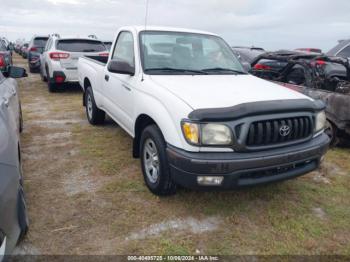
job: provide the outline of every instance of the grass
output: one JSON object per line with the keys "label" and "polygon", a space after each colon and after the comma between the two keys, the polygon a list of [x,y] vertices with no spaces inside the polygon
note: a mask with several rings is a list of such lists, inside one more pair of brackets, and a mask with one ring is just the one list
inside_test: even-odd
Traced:
{"label": "grass", "polygon": [[[134,254],[152,255],[165,254],[181,255],[194,254],[198,251],[202,254],[222,255],[239,254],[258,254],[262,255],[277,254],[337,254],[350,255],[350,150],[345,148],[330,149],[321,170],[293,180],[267,186],[226,192],[199,192],[181,189],[176,196],[160,198],[151,194],[144,184],[139,161],[131,158],[132,139],[119,127],[111,121],[102,126],[92,126],[87,123],[84,110],[81,104],[81,93],[76,90],[50,94],[37,75],[30,75],[28,80],[19,80],[26,128],[23,136],[25,183],[31,223],[31,229],[24,243],[35,247],[41,252],[47,254]],[[214,229],[195,233],[188,229],[171,229],[136,240],[127,240],[129,235],[163,222],[189,218],[200,221],[206,218],[216,218],[219,224]],[[51,140],[46,137],[51,134],[65,131],[71,133],[71,137]],[[67,185],[86,188],[73,195],[66,193]],[[53,234],[53,230],[71,225],[76,226],[72,229]],[[50,124],[51,120],[67,121],[61,124]],[[46,121],[47,125],[40,125],[37,120]],[[16,63],[23,63],[17,57]],[[73,180],[75,174],[81,175]],[[74,155],[67,154],[74,150]],[[324,180],[316,180],[320,176]],[[36,147],[41,150],[33,151]]]}

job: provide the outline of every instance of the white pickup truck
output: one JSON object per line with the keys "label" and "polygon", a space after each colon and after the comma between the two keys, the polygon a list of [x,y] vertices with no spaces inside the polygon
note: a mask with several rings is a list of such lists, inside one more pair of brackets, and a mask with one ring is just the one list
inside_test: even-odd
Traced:
{"label": "white pickup truck", "polygon": [[325,124],[324,103],[313,100],[299,93],[247,74],[227,43],[220,37],[212,33],[183,29],[156,27],[123,27],[117,33],[109,57],[80,57],[78,64],[79,82],[84,91],[83,100],[89,122],[94,125],[104,123],[105,112],[133,137],[133,157],[141,157],[141,164],[145,182],[150,191],[158,195],[167,195],[175,193],[177,185],[192,188],[233,188],[268,183],[293,178],[309,172],[317,168],[328,148],[329,139],[323,131]]}

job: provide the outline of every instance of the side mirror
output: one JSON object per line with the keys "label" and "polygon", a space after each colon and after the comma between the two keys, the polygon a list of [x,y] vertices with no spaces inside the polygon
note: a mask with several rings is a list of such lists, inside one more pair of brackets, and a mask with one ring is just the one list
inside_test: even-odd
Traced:
{"label": "side mirror", "polygon": [[113,60],[108,64],[108,71],[112,72],[113,73],[124,74],[132,76],[136,75],[135,74],[135,68],[128,63],[123,61],[119,61]]}
{"label": "side mirror", "polygon": [[248,73],[251,69],[251,64],[248,62],[242,62],[243,67]]}
{"label": "side mirror", "polygon": [[19,78],[26,77],[28,76],[25,69],[20,67],[10,66],[8,72],[8,77],[13,78]]}

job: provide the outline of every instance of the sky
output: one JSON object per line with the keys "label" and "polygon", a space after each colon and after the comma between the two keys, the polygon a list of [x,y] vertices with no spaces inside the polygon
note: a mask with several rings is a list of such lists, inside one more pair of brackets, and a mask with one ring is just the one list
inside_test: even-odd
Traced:
{"label": "sky", "polygon": [[[148,0],[148,25],[168,26],[198,29],[212,32],[221,35],[231,46],[255,46],[262,47],[268,50],[287,49],[292,49],[300,47],[315,47],[327,51],[336,44],[338,40],[350,38],[350,0],[282,0],[156,0]],[[28,41],[35,34],[43,34],[58,33],[62,35],[69,35],[86,36],[92,33],[104,40],[112,40],[120,26],[131,25],[143,25],[145,21],[146,0],[0,0],[0,36],[4,36],[13,41],[19,38],[24,38]]]}

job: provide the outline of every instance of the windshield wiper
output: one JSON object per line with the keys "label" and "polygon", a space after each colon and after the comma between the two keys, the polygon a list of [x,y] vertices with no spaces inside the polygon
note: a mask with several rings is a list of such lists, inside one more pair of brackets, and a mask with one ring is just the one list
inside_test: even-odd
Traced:
{"label": "windshield wiper", "polygon": [[208,72],[230,72],[238,74],[247,74],[247,73],[242,71],[226,68],[216,67],[214,68],[210,68],[204,69],[201,71]]}
{"label": "windshield wiper", "polygon": [[200,70],[184,69],[173,68],[167,67],[162,67],[158,68],[147,68],[144,70],[145,72],[154,71],[160,71],[171,72],[188,73],[202,74],[207,75],[208,73],[204,71]]}

